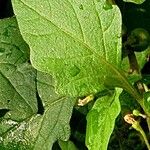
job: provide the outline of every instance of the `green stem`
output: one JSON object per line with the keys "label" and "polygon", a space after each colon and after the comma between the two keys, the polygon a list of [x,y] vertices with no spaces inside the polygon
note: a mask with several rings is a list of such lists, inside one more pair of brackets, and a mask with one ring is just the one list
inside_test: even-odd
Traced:
{"label": "green stem", "polygon": [[148,149],[149,150],[150,150],[150,146],[145,133],[141,127],[141,130],[139,131],[143,137],[143,138]]}
{"label": "green stem", "polygon": [[148,149],[149,150],[150,150],[150,146],[147,138],[145,133],[140,124],[138,121],[135,121],[132,125],[133,128],[139,132],[141,133],[139,134],[141,134]]}
{"label": "green stem", "polygon": [[146,119],[149,131],[150,133],[150,115],[148,114],[147,113],[147,118]]}

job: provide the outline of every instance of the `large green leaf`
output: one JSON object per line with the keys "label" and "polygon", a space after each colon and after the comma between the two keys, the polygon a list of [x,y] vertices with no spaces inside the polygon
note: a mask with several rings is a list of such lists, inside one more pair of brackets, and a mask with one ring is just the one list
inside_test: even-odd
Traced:
{"label": "large green leaf", "polygon": [[0,20],[0,74],[0,109],[4,109],[9,111],[5,116],[5,118],[9,118],[13,120],[21,120],[26,118],[32,115],[37,112],[36,86],[35,83],[35,69],[32,68],[30,64],[24,62],[28,60],[29,55],[29,49],[27,45],[22,38],[18,29],[18,26],[16,22],[15,18],[10,18],[8,19]]}
{"label": "large green leaf", "polygon": [[119,96],[121,92],[121,90],[117,88],[114,94],[109,96],[105,96],[97,100],[90,112],[88,113],[87,117],[87,121],[86,140],[86,144],[89,150],[106,150],[109,140],[111,134],[114,128],[116,118],[120,112],[120,107]]}
{"label": "large green leaf", "polygon": [[105,4],[106,0],[90,0],[84,1],[80,0],[50,0],[44,1],[38,0],[34,1],[28,0],[13,0],[14,11],[16,15],[21,32],[25,40],[29,45],[31,49],[31,60],[34,67],[39,70],[50,73],[53,75],[56,80],[57,89],[59,93],[74,96],[80,96],[97,92],[104,89],[103,84],[106,78],[110,76],[116,79],[121,78],[117,70],[114,66],[119,67],[121,60],[121,15],[117,6],[113,5],[111,9],[105,9]]}

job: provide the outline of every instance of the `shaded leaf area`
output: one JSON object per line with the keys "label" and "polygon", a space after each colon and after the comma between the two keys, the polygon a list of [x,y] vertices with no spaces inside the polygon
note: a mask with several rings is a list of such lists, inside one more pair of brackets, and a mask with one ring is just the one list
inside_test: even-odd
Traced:
{"label": "shaded leaf area", "polygon": [[15,16],[14,18],[4,19],[0,20],[0,64],[3,63],[15,64],[16,65],[27,61],[28,59],[29,61],[29,48],[27,44],[24,41],[22,37],[18,28],[18,27]]}
{"label": "shaded leaf area", "polygon": [[96,101],[93,107],[90,111],[87,116],[87,121],[86,140],[86,144],[89,150],[106,150],[109,140],[111,134],[114,128],[115,122],[115,120],[120,112],[121,109],[120,108],[119,96],[121,92],[121,90],[117,88],[113,95],[107,96],[105,96],[101,98]]}
{"label": "shaded leaf area", "polygon": [[4,63],[6,64],[1,63],[0,66],[0,108],[3,109],[8,109],[9,111],[10,112],[6,113],[5,118],[9,118],[13,120],[17,120],[18,121],[26,118],[29,117],[37,112],[37,103],[36,96],[35,91],[36,93],[35,82],[35,71],[30,65],[26,64],[21,64],[17,66],[9,64]]}
{"label": "shaded leaf area", "polygon": [[24,62],[28,60],[29,54],[29,49],[27,45],[22,38],[19,31],[15,18],[11,18],[9,19],[5,19],[0,21],[0,109],[7,109],[9,113],[6,113],[5,118],[14,120],[19,121],[24,119],[32,115],[37,112],[37,103],[36,96],[35,91],[36,93],[35,80],[36,76],[35,71],[30,64]]}
{"label": "shaded leaf area", "polygon": [[31,148],[32,137],[30,135],[30,137],[26,135],[25,134],[29,126],[26,121],[23,121],[19,123],[15,121],[13,121],[9,119],[5,119],[1,118],[0,123],[0,148],[6,150],[23,150],[28,149],[30,150]]}
{"label": "shaded leaf area", "polygon": [[[38,78],[37,76],[38,84],[38,88],[39,94],[42,100],[45,101],[44,106],[45,110],[43,115],[39,115],[33,116],[29,119],[27,119],[24,121],[20,123],[14,122],[8,120],[3,123],[4,120],[2,120],[1,125],[2,126],[0,129],[4,129],[2,131],[1,144],[2,144],[4,148],[9,148],[10,144],[11,145],[15,147],[15,144],[18,145],[19,149],[27,148],[32,150],[43,149],[41,150],[46,150],[51,149],[53,144],[57,139],[62,139],[60,140],[66,141],[69,139],[70,133],[70,128],[69,123],[74,103],[74,100],[70,98],[64,97],[60,97],[55,93],[53,85],[52,86],[53,81],[51,76],[47,74],[44,74],[40,72],[38,72]],[[52,82],[49,81],[51,80]]]}
{"label": "shaded leaf area", "polygon": [[[17,23],[15,18],[6,19],[0,20],[0,110],[1,114],[0,123],[0,149],[18,149],[22,145],[20,141],[22,141],[23,137],[21,132],[25,131],[26,127],[24,127],[26,123],[24,120],[28,120],[31,116],[37,113],[37,109],[36,88],[35,80],[36,78],[36,74],[35,70],[30,64],[25,61],[29,61],[29,48],[22,38],[19,31]],[[27,148],[22,147],[23,150]]]}
{"label": "shaded leaf area", "polygon": [[[0,62],[0,110],[1,114],[0,123],[0,148],[5,150],[14,149],[18,150],[29,149],[35,149],[33,150],[41,149],[46,150],[52,148],[53,143],[58,139],[62,140],[67,141],[70,135],[70,131],[69,122],[71,116],[72,110],[74,103],[74,99],[63,96],[58,95],[55,91],[54,85],[54,81],[50,75],[41,73],[36,71],[27,61],[29,60],[29,50],[28,46],[24,42],[18,30],[18,27],[16,23],[15,18],[9,18],[11,19],[1,20],[0,25],[2,24],[0,31],[1,39],[0,44],[3,48],[3,52],[0,56],[1,57]],[[37,115],[38,109],[38,103],[41,105],[43,104],[44,110],[43,115]],[[41,103],[37,102],[37,98],[41,99]],[[11,50],[11,55],[7,56],[7,55]],[[6,30],[7,36],[3,34]],[[37,92],[38,92],[39,98],[37,96]]]}
{"label": "shaded leaf area", "polygon": [[135,109],[141,109],[139,104],[136,102],[135,98],[133,98],[130,94],[125,91],[123,91],[120,95],[119,97],[121,105],[121,108],[122,112],[121,110],[122,116],[126,114],[126,113],[130,113]]}
{"label": "shaded leaf area", "polygon": [[40,129],[38,133],[39,135],[36,140],[34,147],[34,149],[41,149],[46,150],[52,147],[53,143],[58,139],[60,139],[64,141],[66,141],[69,139],[70,133],[70,128],[69,124],[72,112],[73,106],[75,102],[74,98],[65,97],[57,94],[55,91],[54,84],[53,86],[54,81],[50,75],[39,72],[38,73],[37,79],[38,81],[38,89],[39,95],[43,101],[44,109],[45,107],[45,112],[42,118],[41,125]]}
{"label": "shaded leaf area", "polygon": [[14,0],[13,5],[20,29],[24,39],[29,45],[31,49],[31,62],[36,69],[52,74],[56,82],[58,93],[74,96],[84,96],[89,94],[98,92],[104,89],[104,81],[109,76],[114,76],[115,80],[121,77],[120,75],[114,66],[119,67],[121,59],[121,19],[120,12],[117,6],[115,5],[110,9],[105,9],[105,0],[98,1],[94,0],[80,1],[76,1],[68,0],[70,1],[60,0],[54,1],[50,0],[43,2],[39,0],[35,2],[26,0]]}

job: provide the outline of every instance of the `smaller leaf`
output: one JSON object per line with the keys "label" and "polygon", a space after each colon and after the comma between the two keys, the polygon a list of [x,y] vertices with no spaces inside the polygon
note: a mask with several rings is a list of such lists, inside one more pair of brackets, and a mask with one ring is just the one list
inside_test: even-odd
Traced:
{"label": "smaller leaf", "polygon": [[36,92],[35,77],[36,73],[34,69],[30,64],[26,63],[15,66],[15,65],[4,63],[0,63],[0,109],[8,109],[9,111],[4,117],[8,119],[17,120],[19,121],[23,119],[27,118],[36,113],[37,113],[37,105]]}
{"label": "smaller leaf", "polygon": [[37,132],[38,134],[37,138],[35,139],[34,148],[32,149],[36,150],[39,149],[46,150],[51,149],[54,142],[59,139],[65,141],[66,141],[69,139],[70,133],[70,129],[69,122],[71,117],[73,106],[75,102],[75,99],[73,98],[67,97],[60,95],[55,92],[54,83],[54,81],[51,75],[37,71],[37,78],[38,82],[37,83],[37,87],[39,95],[42,100],[45,110],[44,114],[43,115],[39,124],[40,128]]}
{"label": "smaller leaf", "polygon": [[141,4],[145,2],[145,0],[122,0],[125,2],[129,2],[137,4]]}
{"label": "smaller leaf", "polygon": [[144,106],[147,111],[150,112],[150,91],[149,91],[145,93],[144,94]]}
{"label": "smaller leaf", "polygon": [[11,17],[13,18],[4,19],[0,20],[0,110],[4,110],[8,113],[1,114],[1,117],[4,116],[4,118],[10,119],[18,121],[23,120],[38,112],[37,111],[36,87],[35,81],[36,73],[35,69],[28,63],[26,63],[29,59],[29,48],[28,46],[23,39],[20,33],[17,22],[15,17]]}
{"label": "smaller leaf", "polygon": [[97,100],[94,105],[90,112],[88,113],[87,118],[87,127],[86,140],[86,144],[89,150],[95,150],[99,149],[102,150],[106,150],[109,140],[111,134],[114,128],[116,118],[120,112],[120,109],[119,96],[122,90],[118,89],[117,88],[113,95],[105,96]]}

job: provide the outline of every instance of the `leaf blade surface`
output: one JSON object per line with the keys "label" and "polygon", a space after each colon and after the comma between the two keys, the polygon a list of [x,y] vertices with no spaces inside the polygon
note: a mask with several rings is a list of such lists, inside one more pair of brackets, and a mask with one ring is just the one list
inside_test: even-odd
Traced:
{"label": "leaf blade surface", "polygon": [[120,88],[119,90],[118,88],[113,95],[109,96],[105,96],[97,100],[94,105],[90,112],[88,113],[87,118],[87,127],[86,140],[86,144],[89,150],[106,150],[107,148],[110,136],[114,128],[116,118],[120,112],[121,108],[120,107],[119,96],[121,92]]}
{"label": "leaf blade surface", "polygon": [[[16,14],[22,35],[27,42],[31,48],[31,58],[33,66],[39,70],[50,73],[53,75],[56,80],[57,90],[61,93],[73,96],[81,96],[86,95],[90,93],[95,93],[99,91],[104,89],[103,84],[106,76],[109,76],[116,73],[116,67],[120,66],[121,56],[121,17],[120,12],[116,5],[111,8],[113,9],[105,10],[103,6],[105,5],[105,0],[99,1],[92,0],[84,1],[63,0],[51,1],[52,0],[47,1],[42,4],[38,1],[37,3],[26,0],[14,0],[13,2],[14,10]],[[44,12],[44,8],[48,8],[46,12]]]}

